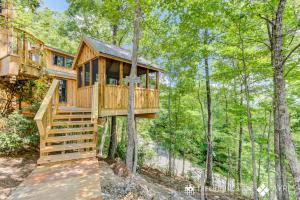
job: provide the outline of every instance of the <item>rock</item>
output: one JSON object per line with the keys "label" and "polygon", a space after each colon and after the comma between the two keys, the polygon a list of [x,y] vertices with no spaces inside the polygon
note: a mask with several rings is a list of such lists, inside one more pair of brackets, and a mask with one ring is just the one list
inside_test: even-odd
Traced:
{"label": "rock", "polygon": [[124,178],[131,177],[132,177],[132,175],[130,171],[124,162],[123,163],[120,159],[116,159],[116,162],[114,163],[110,166],[115,174],[121,177],[126,177]]}

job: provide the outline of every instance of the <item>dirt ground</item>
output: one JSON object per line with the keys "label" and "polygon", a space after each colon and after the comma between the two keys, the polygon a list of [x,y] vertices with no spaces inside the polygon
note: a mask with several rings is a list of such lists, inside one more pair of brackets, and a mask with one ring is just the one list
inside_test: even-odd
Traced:
{"label": "dirt ground", "polygon": [[[133,177],[127,177],[127,178],[116,176],[111,168],[112,163],[108,163],[102,160],[99,161],[100,171],[100,178],[102,194],[104,200],[165,200],[169,199],[176,200],[188,200],[200,199],[197,192],[191,196],[186,196],[184,187],[192,183],[181,177],[171,177],[167,176],[162,172],[153,168],[145,167],[139,170],[139,174]],[[37,152],[28,152],[21,156],[5,157],[0,157],[0,200],[6,199],[17,186],[35,169],[38,156]],[[207,191],[207,200],[246,200],[245,198],[233,196],[233,195],[217,192]]]}
{"label": "dirt ground", "polygon": [[0,200],[2,200],[6,199],[17,186],[34,170],[36,166],[36,162],[38,158],[38,153],[36,152],[26,152],[26,153],[20,156],[2,157],[0,157]]}
{"label": "dirt ground", "polygon": [[[167,176],[162,172],[156,169],[148,167],[144,167],[139,170],[139,174],[133,177],[124,178],[119,176],[115,175],[112,169],[111,170],[112,163],[102,160],[99,161],[100,167],[101,188],[103,197],[104,200],[170,200],[193,200],[200,199],[200,194],[197,190],[197,187],[195,187],[195,194],[187,196],[184,188],[192,183],[182,177],[171,177]],[[248,200],[245,198],[219,192],[211,191],[206,191],[206,200]]]}

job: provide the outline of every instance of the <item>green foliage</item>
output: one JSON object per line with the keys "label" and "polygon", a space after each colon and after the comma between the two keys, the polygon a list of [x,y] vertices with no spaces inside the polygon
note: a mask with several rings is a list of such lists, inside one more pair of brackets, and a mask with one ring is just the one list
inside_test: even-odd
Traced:
{"label": "green foliage", "polygon": [[38,133],[37,128],[35,123],[36,122],[31,119],[29,119],[20,114],[16,113],[18,112],[14,112],[8,116],[7,121],[6,127],[2,130],[0,132],[0,150],[1,154],[13,154],[19,152],[25,148],[29,146],[32,147],[36,147],[38,144],[38,140],[39,138],[37,134]]}

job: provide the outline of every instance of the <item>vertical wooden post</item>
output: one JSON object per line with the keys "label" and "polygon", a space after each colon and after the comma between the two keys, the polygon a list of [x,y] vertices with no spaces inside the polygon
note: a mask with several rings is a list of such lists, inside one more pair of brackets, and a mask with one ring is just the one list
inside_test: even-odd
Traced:
{"label": "vertical wooden post", "polygon": [[91,59],[89,63],[90,69],[90,85],[92,85],[92,61]]}
{"label": "vertical wooden post", "polygon": [[156,89],[159,89],[159,72],[157,70],[156,75]]}
{"label": "vertical wooden post", "polygon": [[123,83],[123,62],[120,63],[120,67],[119,70],[120,68],[119,77],[120,75],[119,80],[119,85],[123,85],[122,81]]}
{"label": "vertical wooden post", "polygon": [[85,85],[85,66],[86,65],[82,64],[82,71],[83,75],[82,80],[82,87],[86,86]]}
{"label": "vertical wooden post", "polygon": [[149,70],[147,67],[146,74],[146,87],[148,90],[149,86]]}

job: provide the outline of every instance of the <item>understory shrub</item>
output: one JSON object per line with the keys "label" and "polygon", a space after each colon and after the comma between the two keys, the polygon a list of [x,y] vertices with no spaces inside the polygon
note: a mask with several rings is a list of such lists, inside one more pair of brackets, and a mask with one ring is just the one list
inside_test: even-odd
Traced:
{"label": "understory shrub", "polygon": [[0,131],[0,154],[14,154],[19,152],[25,148],[32,147],[36,147],[38,143],[39,138],[38,136],[38,132],[35,121],[32,119],[27,118],[20,114],[16,112],[14,112],[8,116],[5,120],[6,120],[6,126],[1,130]]}

